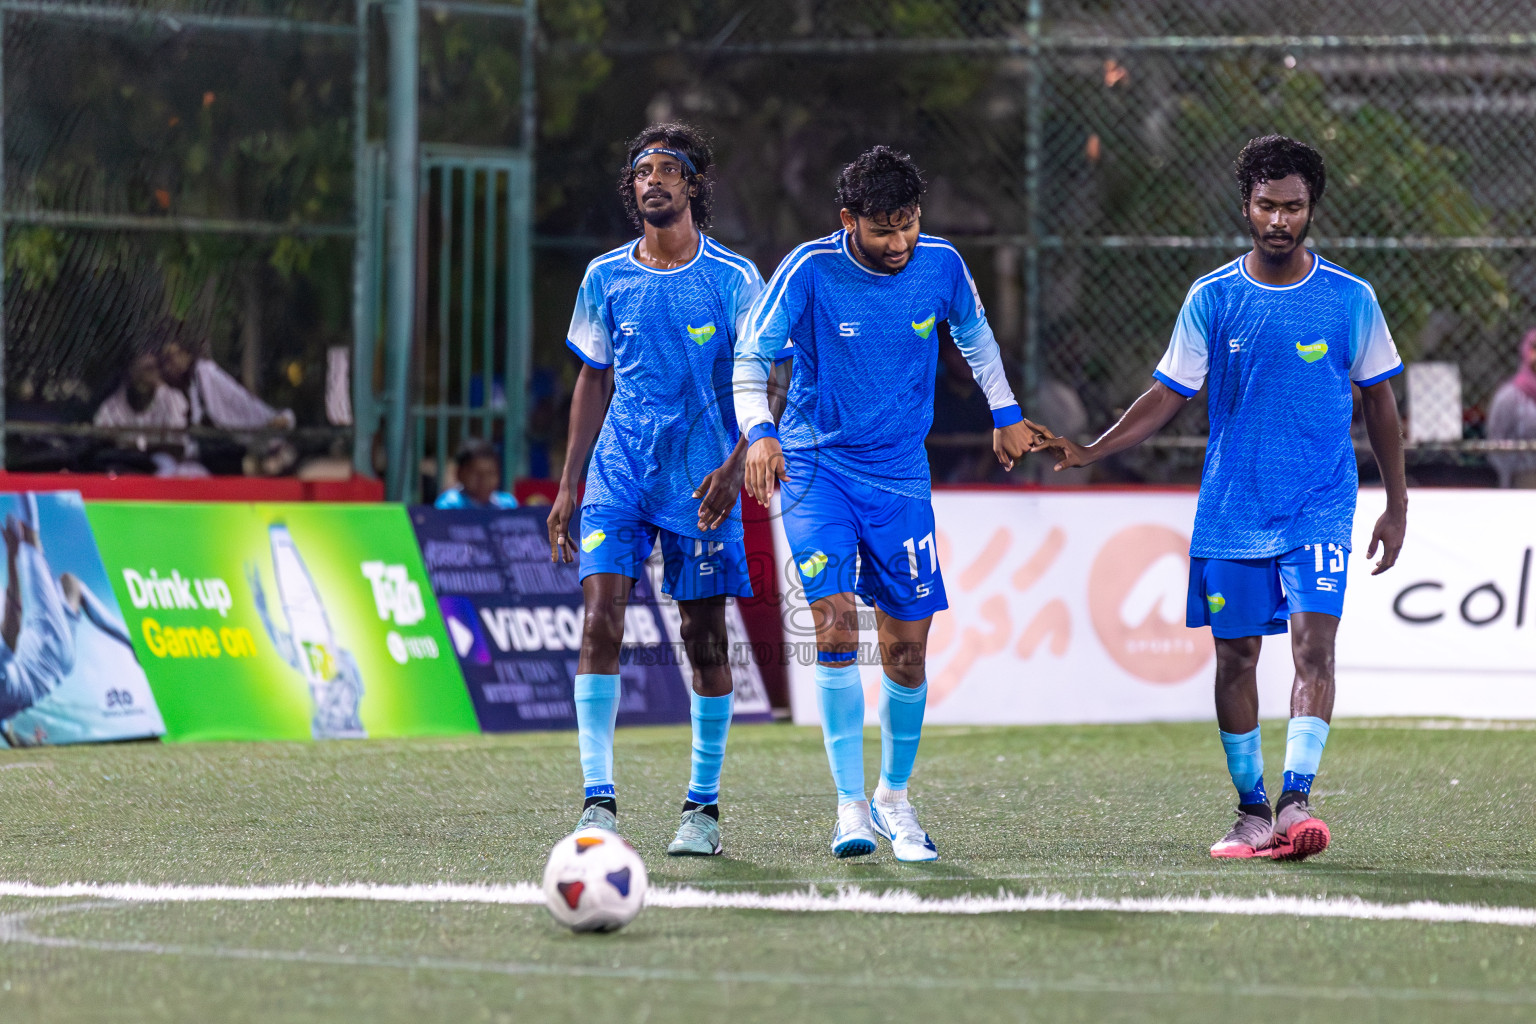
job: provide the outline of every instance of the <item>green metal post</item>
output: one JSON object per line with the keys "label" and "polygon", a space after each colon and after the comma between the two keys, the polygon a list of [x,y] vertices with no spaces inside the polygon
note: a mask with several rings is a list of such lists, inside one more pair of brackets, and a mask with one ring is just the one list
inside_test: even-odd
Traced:
{"label": "green metal post", "polygon": [[5,193],[4,164],[4,33],[5,13],[0,12],[0,471],[4,470],[7,435],[4,428],[6,420],[5,401],[6,368],[5,353],[6,348],[4,275],[5,259],[4,209]]}
{"label": "green metal post", "polygon": [[494,274],[499,243],[497,229],[498,185],[503,173],[494,168],[485,168],[485,203],[483,221],[484,250],[482,291],[484,296],[483,307],[481,349],[482,406],[479,436],[489,441],[493,436],[494,413],[493,409],[495,370],[494,334],[496,303],[495,279]]}
{"label": "green metal post", "polygon": [[[438,329],[437,335],[438,365],[435,410],[423,400],[423,406],[435,413],[435,483],[441,489],[447,453],[448,392],[451,315],[451,298],[453,228],[452,205],[454,167],[450,164],[443,167],[437,173],[439,196],[439,233],[437,277]],[[424,191],[430,196],[430,184]]]}
{"label": "green metal post", "polygon": [[[458,425],[458,444],[463,445],[470,435],[470,421],[469,414],[471,365],[473,361],[473,305],[474,261],[476,230],[472,219],[477,174],[473,165],[466,162],[463,172],[463,193],[461,197],[460,324],[456,348],[459,361],[459,394],[458,405],[462,411],[455,418]],[[447,461],[452,456],[445,452],[440,455],[439,478],[441,483]]]}
{"label": "green metal post", "polygon": [[528,387],[532,340],[532,258],[533,164],[536,145],[535,59],[534,42],[537,31],[537,0],[525,0],[523,30],[521,89],[523,103],[520,148],[526,156],[519,173],[509,174],[508,205],[508,342],[505,391],[507,403],[506,437],[503,474],[508,486],[527,469],[527,441]]}
{"label": "green metal post", "polygon": [[353,303],[352,402],[354,435],[353,466],[356,473],[371,476],[374,472],[372,451],[377,429],[377,412],[374,401],[373,376],[377,318],[377,302],[371,270],[373,250],[381,240],[372,230],[375,203],[373,165],[367,143],[369,122],[368,97],[368,18],[371,0],[356,0],[357,35],[354,74],[354,218]]}
{"label": "green metal post", "polygon": [[392,501],[406,501],[410,494],[415,470],[409,464],[409,375],[415,314],[417,207],[418,92],[418,0],[390,0],[390,62],[388,148],[388,284],[385,389],[386,437],[388,460],[386,495]]}
{"label": "green metal post", "polygon": [[4,161],[4,36],[5,14],[0,10],[0,471],[4,471],[7,436],[5,429],[6,418],[5,401],[6,368],[5,297],[4,287],[5,249],[4,216],[5,194]]}
{"label": "green metal post", "polygon": [[1026,102],[1026,128],[1025,151],[1026,241],[1024,249],[1024,332],[1022,360],[1021,400],[1025,413],[1034,413],[1039,381],[1039,349],[1041,294],[1039,265],[1041,229],[1040,202],[1040,173],[1043,130],[1042,92],[1043,76],[1041,39],[1042,0],[1030,0],[1027,25],[1029,56]]}

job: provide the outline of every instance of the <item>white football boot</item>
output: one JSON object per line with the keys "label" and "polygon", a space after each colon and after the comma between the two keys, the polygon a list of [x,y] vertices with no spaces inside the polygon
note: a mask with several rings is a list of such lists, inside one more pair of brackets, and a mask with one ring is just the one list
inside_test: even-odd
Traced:
{"label": "white football boot", "polygon": [[872,854],[878,848],[878,839],[871,821],[870,805],[867,801],[859,800],[840,804],[838,808],[838,818],[830,849],[837,858],[847,858]]}
{"label": "white football boot", "polygon": [[[904,790],[894,793],[881,787],[871,805],[871,816],[873,828],[890,841],[893,853],[897,860],[905,862],[927,862],[939,859],[936,845],[918,821],[915,811]],[[898,797],[894,800],[882,799],[888,795]]]}

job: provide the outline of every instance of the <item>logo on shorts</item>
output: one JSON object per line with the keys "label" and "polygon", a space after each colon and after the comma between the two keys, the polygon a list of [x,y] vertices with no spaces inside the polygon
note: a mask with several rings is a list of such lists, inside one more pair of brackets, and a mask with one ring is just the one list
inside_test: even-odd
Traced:
{"label": "logo on shorts", "polygon": [[703,326],[697,328],[685,325],[689,335],[696,345],[702,346],[709,341],[710,341],[716,332],[716,327],[711,321]]}
{"label": "logo on shorts", "polygon": [[828,563],[828,555],[818,550],[804,561],[799,563],[798,567],[803,575],[808,578],[814,578],[822,572]]}
{"label": "logo on shorts", "polygon": [[927,339],[930,335],[935,325],[936,319],[935,315],[930,315],[928,318],[920,322],[916,321],[911,322],[912,329],[922,338]]}
{"label": "logo on shorts", "polygon": [[1224,596],[1219,593],[1211,594],[1206,597],[1206,602],[1211,613],[1214,614],[1221,612],[1224,608],[1226,603]]}
{"label": "logo on shorts", "polygon": [[599,529],[592,532],[583,537],[581,545],[583,551],[589,553],[593,551],[605,541],[607,535],[604,531]]}
{"label": "logo on shorts", "polygon": [[1328,351],[1328,346],[1325,340],[1319,339],[1316,343],[1305,345],[1296,342],[1296,349],[1299,356],[1307,363],[1313,363],[1322,358]]}

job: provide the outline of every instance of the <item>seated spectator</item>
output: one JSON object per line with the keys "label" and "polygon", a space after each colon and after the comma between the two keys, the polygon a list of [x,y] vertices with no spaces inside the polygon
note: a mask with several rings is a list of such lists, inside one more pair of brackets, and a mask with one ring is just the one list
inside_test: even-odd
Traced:
{"label": "seated spectator", "polygon": [[517,500],[510,494],[500,490],[500,460],[494,445],[482,440],[473,440],[466,443],[455,459],[457,485],[439,494],[434,506],[440,509],[511,509],[517,507]]}
{"label": "seated spectator", "polygon": [[190,424],[196,426],[206,425],[230,430],[291,429],[296,424],[292,410],[276,410],[251,393],[237,380],[211,359],[198,356],[191,345],[175,333],[167,332],[161,343],[159,363],[165,382],[182,393],[188,402]]}
{"label": "seated spectator", "polygon": [[93,419],[95,427],[117,429],[142,428],[146,433],[118,435],[118,446],[150,454],[158,476],[204,476],[207,471],[195,461],[196,447],[185,432],[188,425],[188,404],[184,396],[164,383],[160,375],[157,355],[152,352],[141,352],[131,361],[124,381],[98,408]]}
{"label": "seated spectator", "polygon": [[[1487,436],[1489,440],[1513,440],[1536,441],[1536,328],[1526,334],[1521,345],[1519,370],[1495,393],[1487,418]],[[1501,487],[1536,487],[1536,451],[1518,452],[1490,452],[1487,458],[1498,474]]]}
{"label": "seated spectator", "polygon": [[[231,430],[289,430],[296,424],[292,411],[275,409],[254,395],[213,360],[196,354],[197,347],[184,339],[180,326],[168,318],[160,324],[159,360],[162,377],[188,401],[190,425]],[[279,475],[293,468],[298,453],[283,439],[271,438],[250,445],[236,438],[204,438],[199,451],[200,460],[216,475]]]}

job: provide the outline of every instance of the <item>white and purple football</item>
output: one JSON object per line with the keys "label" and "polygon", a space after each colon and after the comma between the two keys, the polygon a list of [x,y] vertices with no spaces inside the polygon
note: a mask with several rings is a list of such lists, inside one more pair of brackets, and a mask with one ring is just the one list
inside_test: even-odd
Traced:
{"label": "white and purple football", "polygon": [[587,827],[559,840],[551,852],[543,875],[543,889],[549,911],[557,921],[577,932],[612,932],[631,922],[642,908],[648,884],[646,867],[636,851],[615,832]]}

